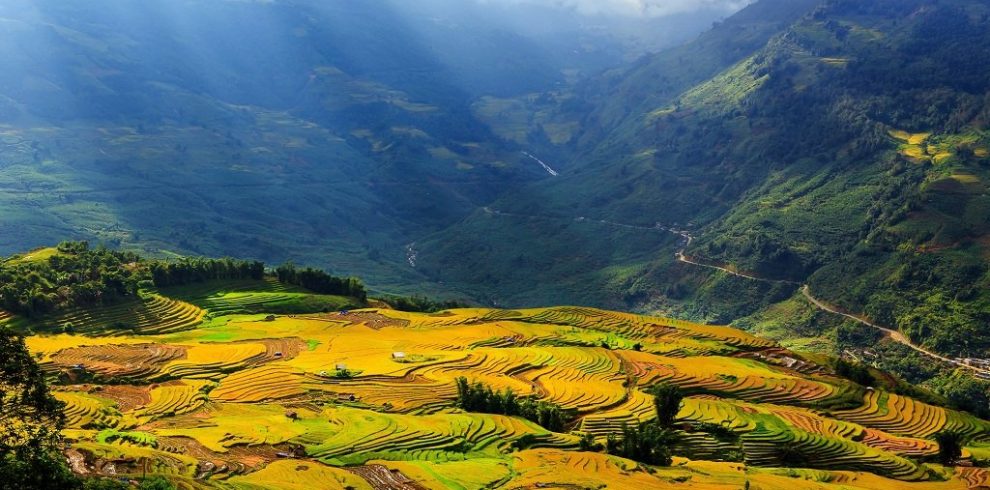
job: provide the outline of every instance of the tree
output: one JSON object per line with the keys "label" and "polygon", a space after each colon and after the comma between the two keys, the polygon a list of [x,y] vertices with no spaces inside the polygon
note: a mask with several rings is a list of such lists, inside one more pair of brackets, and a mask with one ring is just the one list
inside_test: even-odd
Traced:
{"label": "tree", "polygon": [[130,485],[113,479],[105,478],[88,478],[83,482],[82,489],[85,490],[126,490],[130,489]]}
{"label": "tree", "polygon": [[459,377],[455,380],[457,392],[456,406],[467,411],[502,414],[512,416],[516,415],[534,422],[551,431],[558,432],[564,431],[568,422],[574,417],[574,412],[566,410],[555,404],[549,402],[537,400],[532,397],[519,397],[510,389],[495,391],[491,387],[479,382],[472,384],[464,377]]}
{"label": "tree", "polygon": [[961,434],[951,431],[945,431],[936,434],[935,439],[939,446],[938,461],[945,465],[950,466],[958,463],[962,455],[963,438]]}
{"label": "tree", "polygon": [[45,383],[43,373],[27,351],[23,338],[15,336],[5,331],[0,331],[0,480],[7,488],[57,490],[78,488],[79,482],[69,469],[59,447],[59,432],[64,424],[62,404],[51,395]]}
{"label": "tree", "polygon": [[776,447],[776,455],[781,464],[787,467],[804,467],[808,466],[808,459],[799,446],[792,441],[786,441],[779,443]]}
{"label": "tree", "polygon": [[155,476],[143,480],[138,486],[138,490],[175,490],[176,486],[161,476]]}
{"label": "tree", "polygon": [[672,462],[671,446],[677,442],[678,437],[674,432],[661,426],[655,421],[641,423],[639,426],[623,426],[621,439],[612,434],[609,435],[606,442],[606,449],[608,453],[652,465],[663,466],[669,466]]}
{"label": "tree", "polygon": [[675,385],[669,384],[662,384],[654,386],[649,392],[654,398],[654,402],[657,418],[657,423],[664,428],[670,428],[676,419],[678,413],[684,396],[680,388]]}
{"label": "tree", "polygon": [[602,450],[603,448],[601,444],[596,442],[595,436],[591,433],[584,433],[579,441],[579,446],[582,451],[597,452]]}
{"label": "tree", "polygon": [[958,409],[967,411],[981,418],[990,419],[990,382],[980,380],[968,375],[958,373],[946,379],[936,389],[947,398],[951,406]]}
{"label": "tree", "polygon": [[833,365],[833,367],[837,375],[851,380],[861,385],[868,386],[875,386],[876,380],[870,371],[869,368],[862,364],[847,361],[843,359],[836,359]]}

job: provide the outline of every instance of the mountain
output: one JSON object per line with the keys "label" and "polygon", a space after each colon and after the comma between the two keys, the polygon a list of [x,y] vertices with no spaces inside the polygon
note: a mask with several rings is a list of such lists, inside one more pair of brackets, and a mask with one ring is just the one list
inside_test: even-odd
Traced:
{"label": "mountain", "polygon": [[[497,137],[473,114],[472,103],[483,95],[512,96],[549,90],[617,64],[634,53],[666,46],[701,30],[717,13],[711,12],[675,19],[680,28],[664,30],[665,20],[641,22],[669,35],[619,37],[582,21],[579,15],[558,10],[554,29],[517,28],[502,16],[483,17],[473,3],[455,9],[443,2],[423,3],[284,0],[276,2],[206,1],[99,1],[84,5],[61,2],[16,0],[0,5],[0,48],[7,67],[0,76],[0,211],[0,250],[10,253],[73,237],[154,254],[230,255],[320,265],[344,273],[361,272],[378,290],[445,290],[437,285],[422,286],[423,276],[410,266],[408,244],[459,221],[509,188],[547,176],[541,168],[520,153],[520,146]],[[576,38],[590,47],[561,56],[563,40]]]}
{"label": "mountain", "polygon": [[[832,352],[855,348],[893,366],[902,356],[913,359],[903,370],[918,381],[932,375],[924,356],[891,342],[876,343],[885,334],[867,323],[899,330],[916,346],[956,357],[990,358],[990,274],[987,267],[988,98],[990,73],[987,69],[988,9],[982,1],[857,1],[818,2],[757,2],[691,43],[645,59],[623,71],[611,72],[587,89],[598,95],[575,113],[568,97],[580,98],[580,89],[541,102],[545,121],[570,121],[583,128],[553,156],[553,144],[544,144],[544,158],[560,167],[560,176],[514,190],[458,225],[421,242],[420,264],[440,282],[461,284],[504,305],[533,300],[534,283],[538,301],[579,303],[670,312],[718,322],[733,322],[798,344],[814,339],[816,348]],[[805,299],[801,285],[833,309],[867,317],[866,324],[820,310]],[[466,266],[455,258],[470,254],[478,260]],[[683,249],[687,262],[674,255]]]}
{"label": "mountain", "polygon": [[[860,358],[941,393],[953,384],[955,368],[974,373],[990,355],[987,182],[990,153],[987,38],[988,6],[976,0],[760,0],[689,41],[672,47],[718,17],[713,10],[661,20],[616,21],[526,3],[497,6],[441,0],[426,2],[165,2],[104,1],[87,4],[23,0],[0,5],[2,53],[10,68],[0,73],[0,251],[23,250],[72,237],[157,256],[228,255],[326,268],[339,275],[361,274],[375,293],[423,294],[509,308],[545,304],[574,304],[649,312],[745,328],[793,347]],[[627,34],[669,24],[664,35]]]}
{"label": "mountain", "polygon": [[[57,236],[98,239],[112,245],[145,249],[331,263],[342,271],[368,260],[377,277],[400,277],[409,230],[444,223],[490,191],[527,175],[501,160],[512,153],[483,139],[485,131],[462,108],[466,96],[445,82],[448,77],[396,16],[370,4],[294,3],[191,2],[181,8],[173,2],[108,2],[82,7],[53,1],[5,5],[13,28],[4,30],[4,55],[15,69],[4,72],[5,129],[3,248],[38,244]],[[460,158],[474,161],[471,172],[457,167]],[[445,159],[433,159],[429,151],[442,152]]]}

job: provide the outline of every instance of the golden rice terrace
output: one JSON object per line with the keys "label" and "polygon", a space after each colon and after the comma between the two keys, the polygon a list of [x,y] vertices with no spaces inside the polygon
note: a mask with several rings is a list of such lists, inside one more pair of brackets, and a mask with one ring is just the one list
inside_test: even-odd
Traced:
{"label": "golden rice terrace", "polygon": [[[971,465],[990,451],[990,421],[842,379],[822,360],[790,352],[773,343],[733,329],[637,315],[570,307],[522,310],[463,309],[425,315],[378,309],[300,315],[230,314],[234,306],[274,304],[296,294],[260,280],[145,293],[139,306],[66,313],[75,334],[31,335],[27,343],[45,370],[61,381],[53,388],[69,418],[67,454],[77,472],[108,475],[162,474],[186,488],[327,488],[386,489],[576,488],[963,489],[990,485],[990,471]],[[677,435],[672,467],[654,467],[587,448],[657,416],[648,388],[661,383],[677,385],[685,396],[673,427]],[[551,403],[571,414],[564,429],[556,433],[521,417],[468,412],[456,407],[458,377]],[[962,434],[967,442],[957,467],[936,465],[936,434],[948,431]],[[109,325],[133,322],[133,329],[109,329]],[[0,321],[23,321],[3,314]]]}

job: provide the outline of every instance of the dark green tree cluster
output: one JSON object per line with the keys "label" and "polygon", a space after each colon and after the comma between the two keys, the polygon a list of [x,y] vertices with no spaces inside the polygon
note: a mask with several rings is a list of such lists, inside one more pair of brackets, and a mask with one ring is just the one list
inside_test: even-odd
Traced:
{"label": "dark green tree cluster", "polygon": [[654,404],[657,416],[656,423],[665,428],[672,427],[679,411],[683,400],[684,395],[680,388],[672,384],[658,384],[647,391],[654,396]]}
{"label": "dark green tree cluster", "polygon": [[634,426],[623,426],[621,436],[612,433],[608,436],[605,447],[608,453],[652,465],[669,466],[672,461],[671,446],[678,441],[677,433],[672,429],[683,400],[683,393],[678,386],[668,384],[660,384],[647,391],[653,395],[657,419]]}
{"label": "dark green tree cluster", "polygon": [[[117,480],[104,478],[93,478],[85,480],[82,486],[82,490],[131,490],[135,488],[129,484]],[[156,476],[147,478],[140,482],[135,490],[175,490],[176,486],[161,476]]]}
{"label": "dark green tree cluster", "polygon": [[156,261],[150,263],[149,268],[155,286],[160,287],[178,286],[193,283],[199,283],[214,280],[263,279],[265,271],[265,266],[263,262],[238,260],[227,258],[220,259],[198,258],[189,258],[176,261]]}
{"label": "dark green tree cluster", "polygon": [[45,383],[43,373],[31,357],[22,339],[0,329],[0,483],[3,488],[32,489],[52,489],[75,488],[79,483],[68,468],[65,460],[60,453],[59,432],[64,423],[62,404],[51,395]]}
{"label": "dark green tree cluster", "polygon": [[662,426],[655,421],[641,423],[638,427],[623,426],[621,437],[611,433],[607,438],[606,449],[608,453],[643,463],[660,466],[669,466],[672,462],[671,446],[677,442],[678,438],[675,432]]}
{"label": "dark green tree cluster", "polygon": [[360,280],[352,277],[344,278],[331,275],[324,271],[312,268],[298,269],[291,263],[286,263],[276,268],[276,275],[279,282],[299,286],[319,294],[339,295],[352,297],[363,301],[367,300],[367,291]]}
{"label": "dark green tree cluster", "polygon": [[837,375],[853,381],[864,386],[876,386],[876,380],[868,367],[860,363],[852,362],[842,359],[836,359],[832,366]]}
{"label": "dark green tree cluster", "polygon": [[935,440],[938,444],[938,461],[944,465],[951,466],[959,464],[959,459],[962,458],[962,449],[966,442],[961,434],[957,432],[946,431],[935,434]]}
{"label": "dark green tree cluster", "polygon": [[444,310],[467,307],[467,304],[456,300],[448,300],[444,301],[434,300],[421,296],[397,297],[390,297],[385,299],[393,308],[399,311],[432,313]]}
{"label": "dark green tree cluster", "polygon": [[945,465],[957,465],[962,455],[962,450],[965,442],[962,435],[956,432],[948,431],[944,431],[935,435],[935,439],[939,446],[938,461]]}
{"label": "dark green tree cluster", "polygon": [[458,394],[456,405],[467,411],[518,416],[528,419],[551,431],[558,432],[564,431],[567,423],[573,418],[573,414],[557,405],[549,402],[535,400],[531,397],[518,397],[510,388],[503,391],[495,391],[491,387],[479,382],[472,384],[463,376],[456,379]]}
{"label": "dark green tree cluster", "polygon": [[66,242],[58,246],[58,253],[45,260],[34,261],[10,260],[0,264],[0,308],[29,317],[34,317],[72,306],[93,306],[113,303],[136,295],[139,281],[143,278],[140,268],[130,266],[139,262],[139,257],[131,253],[114,251],[103,248],[91,249],[87,242]]}
{"label": "dark green tree cluster", "polygon": [[937,392],[945,396],[950,406],[957,409],[967,411],[981,418],[990,420],[990,382],[978,379],[968,374],[962,373],[955,373],[954,375],[935,381],[935,388]]}

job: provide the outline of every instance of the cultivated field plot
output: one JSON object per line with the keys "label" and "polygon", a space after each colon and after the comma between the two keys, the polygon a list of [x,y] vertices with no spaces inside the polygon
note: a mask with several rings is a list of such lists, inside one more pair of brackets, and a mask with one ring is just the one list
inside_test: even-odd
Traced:
{"label": "cultivated field plot", "polygon": [[[361,489],[602,488],[759,488],[763,489],[844,488],[967,489],[987,484],[990,475],[971,463],[983,459],[990,439],[990,421],[851,382],[833,374],[830,368],[741,331],[662,318],[568,307],[524,310],[461,309],[427,315],[375,309],[323,313],[326,303],[308,313],[280,314],[286,302],[303,309],[297,292],[267,284],[231,283],[184,290],[180,300],[163,291],[148,296],[135,314],[123,309],[72,312],[60,320],[76,324],[76,332],[27,338],[29,347],[57,383],[54,394],[66,404],[72,453],[83,457],[91,473],[163,474],[185,488],[350,488]],[[581,451],[582,438],[600,443],[630,427],[657,417],[649,387],[662,383],[679,386],[686,395],[675,422],[674,466],[659,468],[594,451]],[[457,378],[554,404],[569,415],[563,430],[553,431],[522,417],[469,412],[457,408]],[[940,449],[934,437],[944,430],[962,434],[967,445],[958,468],[933,464]],[[124,335],[92,334],[105,321],[134,321]],[[275,304],[275,313],[261,310]]]}

